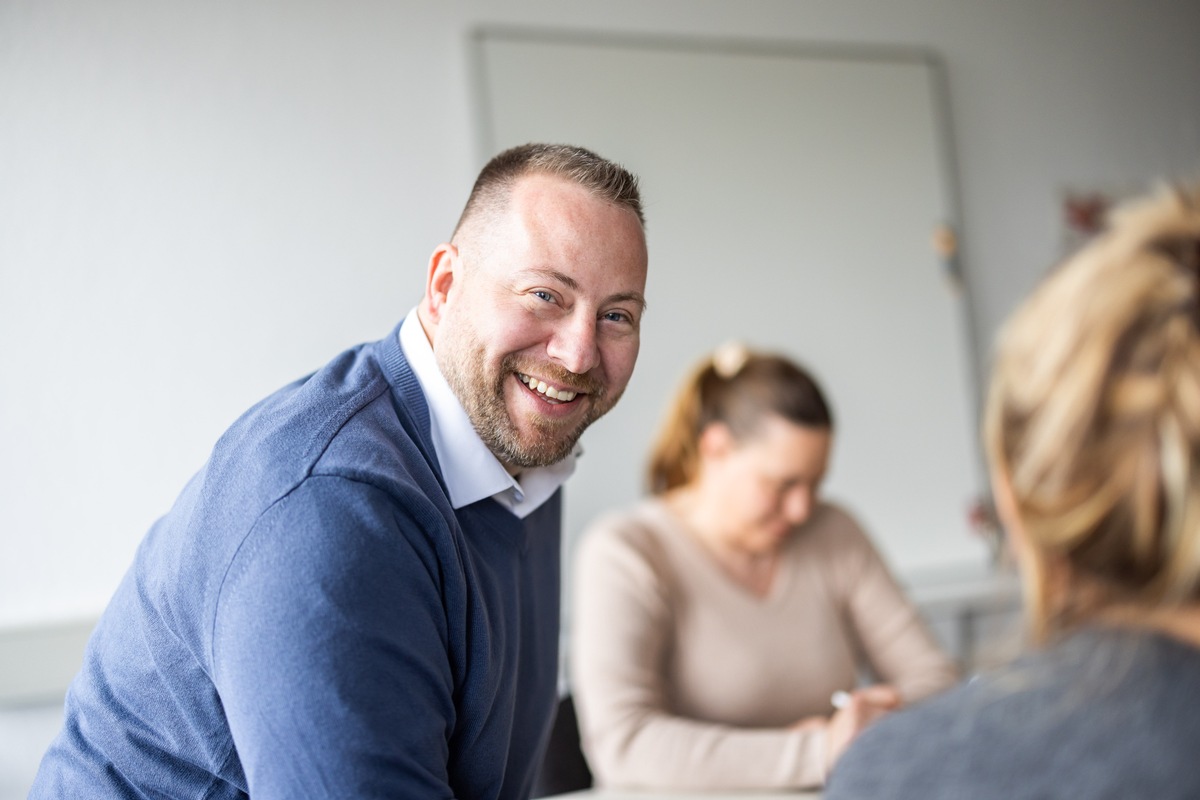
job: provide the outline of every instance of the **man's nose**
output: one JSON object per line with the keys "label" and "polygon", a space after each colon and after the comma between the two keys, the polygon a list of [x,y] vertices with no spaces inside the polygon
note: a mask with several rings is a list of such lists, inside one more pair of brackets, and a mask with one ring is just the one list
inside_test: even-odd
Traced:
{"label": "man's nose", "polygon": [[561,321],[554,333],[547,348],[547,355],[572,373],[583,375],[594,369],[600,362],[595,319],[586,314],[576,313]]}

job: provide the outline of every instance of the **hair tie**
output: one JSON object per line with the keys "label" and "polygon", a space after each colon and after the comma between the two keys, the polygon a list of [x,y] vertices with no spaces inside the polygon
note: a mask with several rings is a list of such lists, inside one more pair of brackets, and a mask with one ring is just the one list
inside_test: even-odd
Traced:
{"label": "hair tie", "polygon": [[750,352],[742,343],[734,341],[723,344],[712,353],[712,362],[713,368],[717,375],[726,380],[731,379],[739,373],[750,357]]}

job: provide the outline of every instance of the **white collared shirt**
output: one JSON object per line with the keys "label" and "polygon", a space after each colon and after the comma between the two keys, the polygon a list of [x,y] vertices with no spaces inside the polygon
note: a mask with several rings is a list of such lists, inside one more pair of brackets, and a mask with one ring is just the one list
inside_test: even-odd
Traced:
{"label": "white collared shirt", "polygon": [[400,346],[423,391],[429,411],[432,441],[453,508],[458,509],[488,497],[495,499],[519,518],[526,517],[549,499],[574,471],[576,458],[583,452],[579,443],[565,459],[550,466],[522,470],[519,481],[509,474],[479,436],[462,406],[437,365],[433,351],[414,308],[406,316],[399,333]]}

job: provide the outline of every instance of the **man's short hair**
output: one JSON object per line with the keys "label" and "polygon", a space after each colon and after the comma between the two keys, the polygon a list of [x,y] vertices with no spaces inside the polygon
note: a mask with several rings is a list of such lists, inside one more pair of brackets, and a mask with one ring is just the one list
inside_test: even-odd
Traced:
{"label": "man's short hair", "polygon": [[494,156],[480,172],[454,231],[456,236],[467,222],[478,215],[496,213],[506,208],[513,187],[519,178],[531,174],[543,174],[561,177],[584,188],[599,198],[631,210],[644,228],[645,223],[637,177],[620,165],[608,160],[585,148],[561,144],[530,143],[508,149]]}

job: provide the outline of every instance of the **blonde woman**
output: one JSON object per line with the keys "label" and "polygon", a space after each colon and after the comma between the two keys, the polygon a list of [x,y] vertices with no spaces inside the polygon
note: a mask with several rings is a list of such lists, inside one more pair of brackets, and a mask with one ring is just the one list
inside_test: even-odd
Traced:
{"label": "blonde woman", "polygon": [[995,495],[1022,572],[1028,618],[1039,648],[1015,664],[878,725],[858,742],[839,766],[827,798],[1005,798],[1200,798],[1200,713],[1200,470],[1200,309],[1197,284],[1200,267],[1200,194],[1174,190],[1117,215],[1110,230],[1048,279],[1015,315],[1001,337],[984,428]]}
{"label": "blonde woman", "polygon": [[[922,697],[948,686],[956,676],[862,530],[847,512],[821,500],[820,489],[833,443],[832,415],[814,379],[788,359],[729,346],[701,364],[683,385],[650,459],[649,482],[653,496],[632,509],[600,519],[584,534],[575,562],[571,666],[573,690],[586,756],[600,786],[662,789],[797,788],[819,785],[849,740],[871,720],[901,703]],[[865,667],[885,683],[853,692]],[[831,695],[848,691],[845,706],[834,713]]]}

